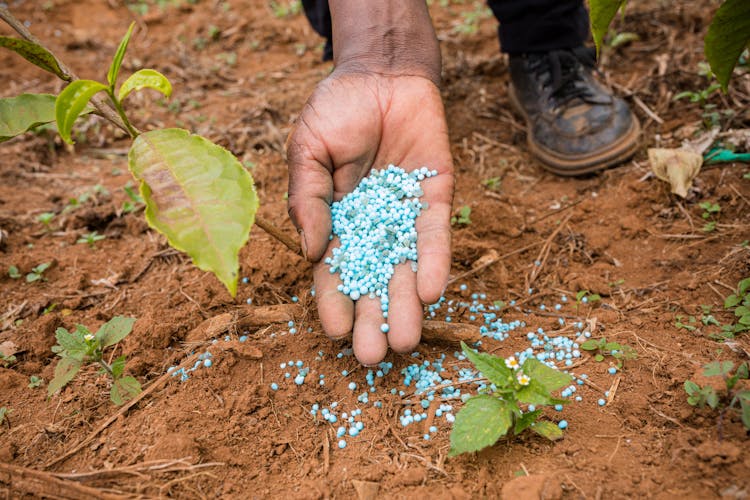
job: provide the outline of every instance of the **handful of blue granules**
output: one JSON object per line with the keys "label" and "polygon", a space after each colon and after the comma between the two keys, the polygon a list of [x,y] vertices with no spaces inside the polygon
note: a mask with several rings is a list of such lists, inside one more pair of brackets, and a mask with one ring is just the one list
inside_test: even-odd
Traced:
{"label": "handful of blue granules", "polygon": [[[348,194],[341,200],[332,204],[333,234],[339,238],[340,246],[333,249],[332,256],[325,259],[325,263],[330,265],[330,274],[339,273],[342,282],[337,289],[355,301],[362,297],[379,298],[384,319],[388,317],[388,285],[397,264],[412,260],[412,269],[416,272],[417,250],[417,233],[415,227],[416,219],[427,206],[418,199],[424,194],[419,181],[437,175],[437,171],[424,167],[408,173],[400,167],[389,165],[385,170],[371,170],[370,175],[362,180],[355,190]],[[381,331],[388,333],[388,323],[383,323]]]}

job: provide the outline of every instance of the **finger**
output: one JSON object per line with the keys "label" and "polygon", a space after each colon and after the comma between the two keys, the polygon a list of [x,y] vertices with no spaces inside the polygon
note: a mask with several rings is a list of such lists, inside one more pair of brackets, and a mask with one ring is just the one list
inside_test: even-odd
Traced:
{"label": "finger", "polygon": [[[330,266],[321,261],[313,265],[313,274],[315,285],[319,317],[324,330],[331,339],[340,339],[348,336],[352,330],[354,311],[354,305],[350,298],[336,288],[341,283],[338,274],[330,274]],[[331,256],[333,247],[338,245],[338,241],[334,238],[323,258]]]}
{"label": "finger", "polygon": [[372,299],[366,296],[357,301],[355,307],[355,317],[353,333],[353,348],[355,356],[363,365],[372,366],[383,360],[387,352],[388,344],[387,337],[381,330],[381,326],[385,321],[382,314],[379,298]]}
{"label": "finger", "polygon": [[328,159],[325,147],[312,133],[300,116],[300,121],[289,136],[286,146],[289,169],[288,202],[288,212],[300,235],[300,242],[305,258],[313,262],[320,260],[328,245],[328,237],[331,233],[331,220],[330,207],[333,191],[332,172],[328,165]]}
{"label": "finger", "polygon": [[446,287],[450,271],[451,257],[451,241],[450,218],[454,180],[449,168],[448,171],[427,179],[422,182],[424,194],[421,200],[428,208],[422,211],[416,222],[416,229],[418,234],[417,247],[418,258],[417,287],[419,296],[424,303],[433,303],[438,300]]}
{"label": "finger", "polygon": [[390,346],[395,352],[404,353],[412,351],[418,344],[420,340],[423,310],[417,292],[417,278],[411,267],[411,263],[408,262],[397,266],[389,284],[389,307],[388,318],[389,330],[387,335]]}

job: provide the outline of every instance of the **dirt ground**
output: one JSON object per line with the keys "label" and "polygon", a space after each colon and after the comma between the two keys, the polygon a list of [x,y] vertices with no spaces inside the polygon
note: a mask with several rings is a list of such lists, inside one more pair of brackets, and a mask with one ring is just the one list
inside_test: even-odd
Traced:
{"label": "dirt ground", "polygon": [[[672,99],[680,91],[700,91],[710,84],[700,73],[702,38],[716,2],[632,2],[614,31],[637,33],[639,40],[603,51],[602,78],[628,99],[643,125],[642,145],[632,162],[586,179],[560,179],[543,171],[526,150],[524,122],[509,110],[507,59],[499,54],[495,22],[477,2],[433,2],[430,8],[443,50],[445,99],[457,176],[454,207],[471,206],[470,223],[454,225],[454,278],[496,255],[498,261],[452,282],[445,294],[451,300],[484,293],[487,301],[518,301],[501,316],[527,323],[502,342],[483,338],[482,349],[506,356],[529,347],[525,333],[539,329],[575,337],[575,322],[585,320],[593,335],[632,346],[639,355],[615,375],[587,354],[574,367],[591,381],[578,390],[582,400],[546,417],[569,422],[563,439],[553,443],[531,434],[505,439],[479,453],[448,459],[450,424],[430,411],[428,422],[402,427],[398,417],[415,403],[400,371],[409,365],[446,356],[446,365],[470,366],[454,357],[458,345],[434,340],[420,344],[418,355],[388,355],[394,369],[377,381],[368,405],[360,403],[348,383],[366,387],[365,372],[343,344],[327,340],[316,318],[310,266],[257,227],[241,256],[242,283],[234,300],[214,277],[197,269],[145,225],[142,209],[124,213],[128,142],[120,131],[94,117],[79,122],[76,148],[63,147],[52,131],[28,134],[0,145],[0,344],[14,345],[16,362],[0,368],[0,406],[11,410],[0,427],[0,497],[108,498],[112,497],[477,498],[638,498],[748,498],[750,494],[750,439],[738,417],[690,407],[683,389],[685,379],[701,380],[701,367],[711,360],[747,361],[750,344],[746,333],[727,343],[710,338],[720,327],[700,321],[706,305],[722,325],[734,319],[721,305],[740,279],[750,276],[750,166],[738,162],[703,168],[686,200],[670,194],[668,185],[650,175],[647,147],[677,147],[716,120],[724,130],[750,128],[750,73],[735,76],[728,95],[712,94],[706,104]],[[143,129],[177,125],[204,135],[231,150],[253,173],[262,203],[260,213],[294,235],[286,213],[283,144],[290,125],[314,85],[332,69],[321,61],[321,40],[288,4],[255,0],[201,1],[5,0],[12,12],[83,78],[104,79],[111,56],[131,20],[138,21],[123,71],[152,67],[170,77],[176,91],[168,102],[146,92],[131,97],[132,120]],[[56,362],[54,329],[84,324],[93,329],[117,314],[137,318],[133,332],[113,354],[127,354],[127,370],[149,393],[124,412],[109,401],[108,378],[88,368],[56,396],[46,398],[46,387],[28,388],[31,375],[51,380]],[[0,52],[0,97],[62,89],[61,84],[8,51]],[[310,414],[313,403],[329,407],[335,401],[341,413],[360,408],[364,430],[339,450],[336,426]],[[213,367],[196,369],[185,382],[165,374],[170,366],[193,367],[198,354],[212,352]],[[295,386],[280,364],[300,360],[310,369],[307,384]],[[53,263],[40,282],[12,279],[5,270],[15,265],[23,276],[44,261]],[[704,231],[702,201],[720,204],[714,231]],[[202,323],[216,317],[245,319],[225,333]],[[575,294],[583,289],[601,295],[600,301],[576,305]],[[93,247],[75,242],[93,230],[107,237]],[[57,214],[47,228],[36,218],[47,211]],[[453,323],[471,323],[466,311],[456,311]],[[429,441],[423,438],[430,424],[439,427]],[[299,333],[289,334],[288,318],[295,319]],[[678,318],[693,329],[676,327]]]}

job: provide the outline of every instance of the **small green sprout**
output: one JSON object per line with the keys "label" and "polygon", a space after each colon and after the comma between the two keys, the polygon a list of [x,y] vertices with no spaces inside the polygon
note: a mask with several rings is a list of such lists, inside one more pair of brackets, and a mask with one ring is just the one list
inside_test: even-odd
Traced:
{"label": "small green sprout", "polygon": [[603,362],[606,356],[610,356],[617,360],[616,364],[618,368],[622,368],[624,360],[628,360],[637,359],[637,352],[631,347],[625,344],[621,344],[616,342],[608,342],[605,337],[600,339],[591,339],[586,341],[581,344],[581,349],[588,351],[595,351],[594,360],[598,362]]}
{"label": "small green sprout", "polygon": [[703,232],[713,232],[716,228],[717,221],[715,219],[720,214],[721,208],[719,203],[703,202],[698,205],[704,210],[701,216],[706,222],[702,229]]}
{"label": "small green sprout", "polygon": [[36,375],[31,375],[29,381],[28,387],[33,389],[39,387],[44,384],[44,379]]}
{"label": "small green sprout", "polygon": [[121,210],[122,213],[130,213],[135,211],[139,208],[145,204],[144,200],[140,194],[134,190],[133,185],[129,182],[123,187],[123,191],[125,192],[129,199],[123,202]]}
{"label": "small green sprout", "polygon": [[698,328],[694,325],[698,322],[697,321],[695,316],[691,315],[687,317],[687,322],[685,322],[685,315],[675,315],[675,327],[679,329],[684,329],[692,332]]}
{"label": "small green sprout", "polygon": [[734,371],[734,363],[730,361],[714,361],[704,366],[703,374],[707,377],[714,377],[719,376],[725,381],[726,395],[720,396],[712,386],[708,385],[703,387],[690,380],[684,381],[684,388],[688,396],[687,401],[690,405],[700,408],[709,407],[714,410],[720,410],[719,423],[725,413],[729,411],[740,412],[741,419],[746,429],[750,430],[750,389],[735,389],[739,380],[749,378],[748,362],[740,363]]}
{"label": "small green sprout", "polygon": [[717,91],[721,88],[721,84],[714,82],[705,89],[697,91],[684,91],[675,95],[673,99],[675,101],[686,99],[693,103],[698,103],[705,104],[713,93]]}
{"label": "small green sprout", "polygon": [[0,364],[4,367],[2,368],[6,368],[16,363],[17,359],[15,355],[11,354],[10,355],[6,355],[0,352]]}
{"label": "small green sprout", "polygon": [[722,332],[717,336],[726,339],[734,338],[736,334],[750,330],[750,276],[740,281],[735,292],[726,297],[724,304],[724,309],[733,313],[736,319],[736,323],[730,323],[722,326]]}
{"label": "small green sprout", "polygon": [[108,347],[116,344],[126,337],[131,331],[136,318],[116,316],[106,323],[93,335],[84,325],[78,324],[72,332],[68,332],[65,328],[57,328],[56,333],[57,344],[52,349],[60,358],[55,369],[54,377],[48,385],[48,395],[51,396],[70,382],[84,365],[92,363],[99,364],[104,372],[110,375],[112,382],[110,397],[114,404],[121,405],[126,400],[134,397],[141,392],[141,385],[133,376],[124,376],[124,371],[126,360],[125,356],[118,357],[110,364],[106,362],[103,356],[103,351]]}
{"label": "small green sprout", "polygon": [[45,212],[37,216],[37,221],[41,222],[45,227],[49,228],[50,224],[55,217],[57,215],[53,212]]}
{"label": "small green sprout", "polygon": [[471,206],[465,205],[460,208],[458,212],[458,216],[451,217],[450,221],[451,225],[459,224],[462,225],[470,225],[472,221],[471,221],[470,217],[471,211]]}
{"label": "small green sprout", "polygon": [[588,290],[582,290],[576,293],[576,300],[577,304],[584,303],[596,302],[601,300],[601,296],[598,294],[592,293]]}
{"label": "small green sprout", "polygon": [[467,400],[463,408],[457,413],[450,439],[451,446],[449,456],[476,451],[492,445],[501,437],[512,431],[515,436],[528,429],[553,441],[562,437],[562,429],[552,422],[539,420],[543,410],[522,411],[521,405],[534,405],[536,409],[546,405],[564,404],[568,401],[552,397],[551,393],[571,383],[571,376],[545,365],[533,357],[528,357],[521,366],[513,356],[505,359],[485,353],[479,353],[461,342],[463,352],[488,381],[487,387]]}
{"label": "small green sprout", "polygon": [[17,279],[21,278],[21,275],[16,265],[10,265],[8,269],[8,276],[12,279]]}
{"label": "small green sprout", "polygon": [[486,187],[488,189],[493,191],[497,191],[500,187],[501,183],[501,178],[499,177],[492,177],[482,181],[482,185]]}
{"label": "small green sprout", "polygon": [[26,275],[26,282],[31,283],[37,281],[47,281],[47,280],[43,273],[52,265],[52,262],[45,262],[47,263],[42,263],[33,268],[31,272]]}
{"label": "small green sprout", "polygon": [[93,231],[93,232],[82,235],[76,242],[78,244],[88,244],[92,248],[96,248],[96,242],[105,239],[107,235],[100,235],[97,231]]}

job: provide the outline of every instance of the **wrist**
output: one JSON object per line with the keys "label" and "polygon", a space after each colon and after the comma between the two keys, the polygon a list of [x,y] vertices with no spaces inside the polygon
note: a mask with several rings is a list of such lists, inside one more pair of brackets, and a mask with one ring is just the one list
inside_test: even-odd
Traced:
{"label": "wrist", "polygon": [[441,70],[441,59],[439,45],[424,0],[330,0],[333,28],[334,59],[337,70],[377,73],[392,76],[408,75],[425,77],[439,85]]}

